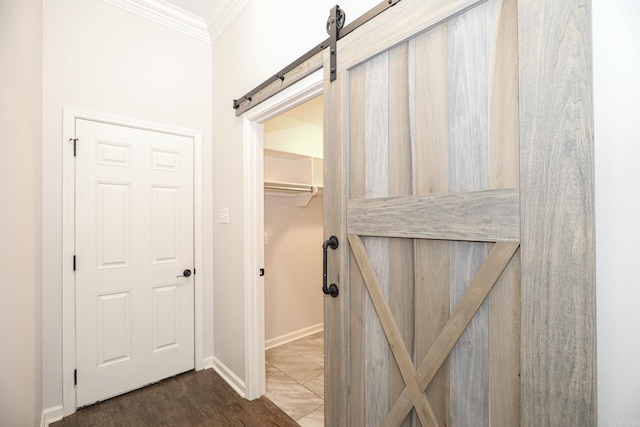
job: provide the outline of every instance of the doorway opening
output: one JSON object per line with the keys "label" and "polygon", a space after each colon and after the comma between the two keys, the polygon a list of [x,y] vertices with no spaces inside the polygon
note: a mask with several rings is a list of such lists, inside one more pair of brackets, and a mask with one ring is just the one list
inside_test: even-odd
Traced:
{"label": "doorway opening", "polygon": [[265,297],[266,396],[299,423],[324,420],[324,351],[322,273],[321,243],[323,238],[323,97],[320,95],[264,123],[264,235]]}

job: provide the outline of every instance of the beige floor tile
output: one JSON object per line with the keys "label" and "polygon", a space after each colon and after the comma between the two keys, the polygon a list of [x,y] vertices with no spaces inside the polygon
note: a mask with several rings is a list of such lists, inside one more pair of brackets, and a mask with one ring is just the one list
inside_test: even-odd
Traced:
{"label": "beige floor tile", "polygon": [[267,383],[267,391],[266,396],[296,421],[302,418],[320,407],[324,404],[324,400],[320,398],[315,394],[283,373],[271,371]]}
{"label": "beige floor tile", "polygon": [[324,405],[310,414],[299,420],[298,421],[301,427],[324,427]]}
{"label": "beige floor tile", "polygon": [[273,355],[266,360],[272,365],[302,384],[324,373],[324,367],[298,355],[288,355],[282,354],[280,355]]}
{"label": "beige floor tile", "polygon": [[270,349],[266,353],[266,396],[290,416],[304,426],[323,426],[324,412],[324,335],[322,331],[298,340]]}
{"label": "beige floor tile", "polygon": [[323,353],[324,350],[322,341],[313,340],[313,339],[304,338],[287,344],[286,343],[283,347],[289,350],[293,350],[298,354],[303,355],[309,353]]}
{"label": "beige floor tile", "polygon": [[310,390],[320,397],[324,399],[324,373],[311,380],[304,383],[303,385]]}
{"label": "beige floor tile", "polygon": [[291,349],[285,345],[280,346],[276,347],[270,349],[266,351],[266,356],[267,360],[271,357],[279,355],[293,355],[298,354],[292,349]]}

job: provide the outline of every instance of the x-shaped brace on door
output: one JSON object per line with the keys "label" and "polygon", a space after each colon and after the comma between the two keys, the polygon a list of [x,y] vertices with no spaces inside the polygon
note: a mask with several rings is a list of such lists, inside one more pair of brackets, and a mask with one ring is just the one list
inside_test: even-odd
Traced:
{"label": "x-shaped brace on door", "polygon": [[438,422],[429,401],[424,392],[469,324],[507,265],[519,247],[519,243],[507,243],[499,242],[495,244],[440,333],[435,340],[416,371],[401,334],[396,324],[390,308],[386,301],[376,274],[370,261],[361,238],[356,235],[349,235],[348,240],[379,318],[393,354],[405,383],[405,387],[384,422],[383,426],[398,426],[414,406],[422,426],[437,426]]}

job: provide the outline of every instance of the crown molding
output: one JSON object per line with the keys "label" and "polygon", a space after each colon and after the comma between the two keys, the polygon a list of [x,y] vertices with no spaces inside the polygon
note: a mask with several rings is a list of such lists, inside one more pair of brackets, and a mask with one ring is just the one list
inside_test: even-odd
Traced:
{"label": "crown molding", "polygon": [[[201,41],[211,43],[211,39],[207,25],[204,19],[198,16],[176,7],[162,0],[101,0],[107,3],[173,29]],[[246,2],[249,0],[240,0]]]}
{"label": "crown molding", "polygon": [[250,1],[251,0],[228,0],[226,5],[224,5],[220,13],[217,13],[207,20],[207,25],[209,30],[210,38],[212,43],[224,32]]}

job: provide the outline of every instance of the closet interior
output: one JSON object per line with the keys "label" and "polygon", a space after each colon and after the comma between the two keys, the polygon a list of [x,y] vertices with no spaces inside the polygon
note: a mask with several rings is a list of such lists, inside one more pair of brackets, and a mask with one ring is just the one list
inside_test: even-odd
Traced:
{"label": "closet interior", "polygon": [[323,330],[322,257],[323,227],[323,150],[322,97],[319,96],[269,121],[264,124],[264,193],[265,312],[265,345],[268,349]]}

